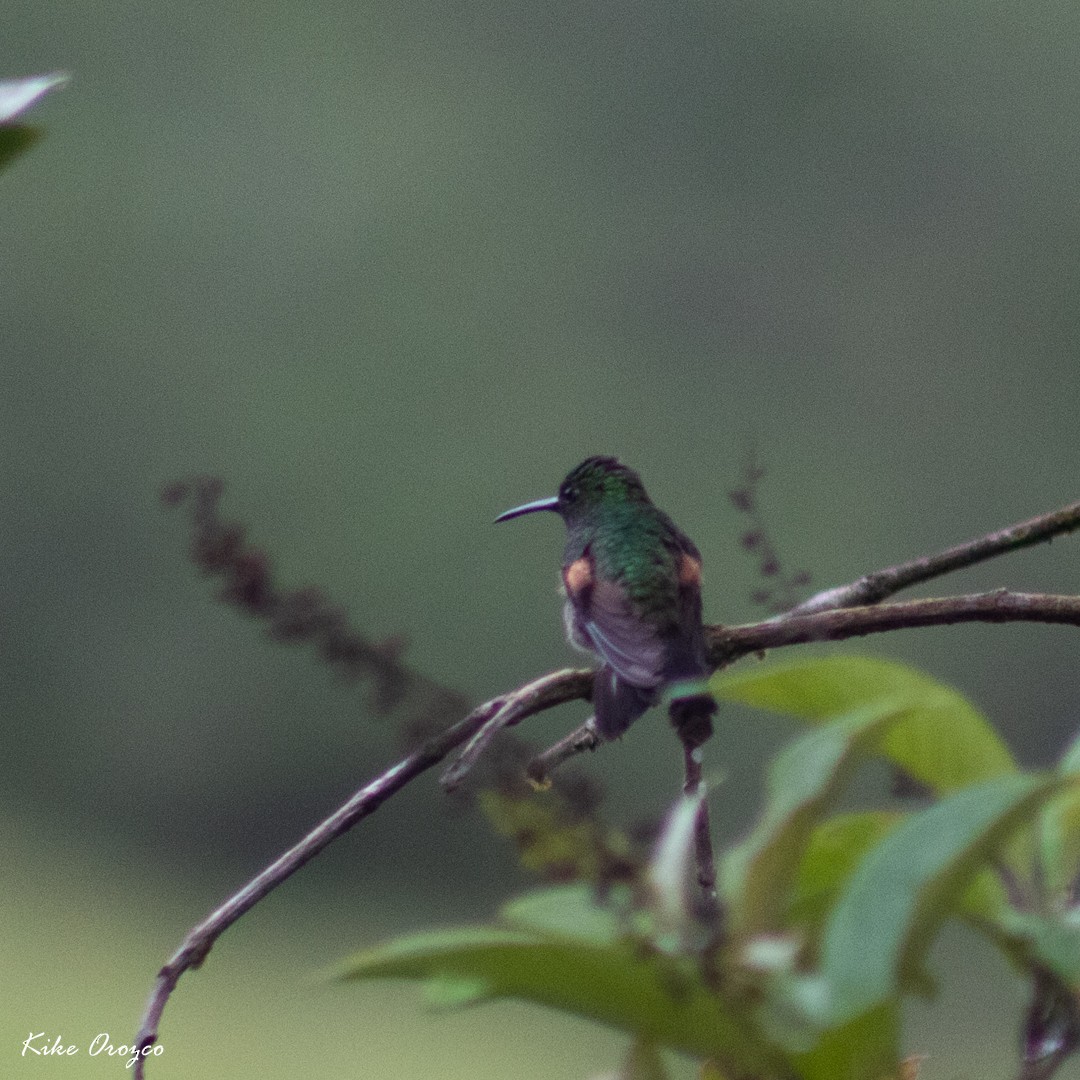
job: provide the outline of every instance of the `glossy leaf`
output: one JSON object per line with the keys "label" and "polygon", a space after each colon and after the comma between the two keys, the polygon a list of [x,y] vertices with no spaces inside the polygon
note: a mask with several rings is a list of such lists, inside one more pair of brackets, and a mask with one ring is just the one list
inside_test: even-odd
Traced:
{"label": "glossy leaf", "polygon": [[790,1069],[759,1035],[750,1015],[705,989],[693,965],[650,950],[640,941],[610,940],[606,920],[583,919],[584,933],[569,932],[565,916],[554,914],[562,899],[568,902],[567,911],[581,916],[580,898],[558,889],[552,898],[541,893],[509,907],[512,928],[474,928],[413,935],[362,953],[347,961],[339,974],[346,979],[397,978],[440,981],[443,988],[457,984],[468,991],[467,1001],[511,997],[546,1005],[621,1028],[640,1039],[695,1055],[738,1064],[739,1074],[756,1070],[764,1074]]}
{"label": "glossy leaf", "polygon": [[1080,912],[1065,911],[1049,914],[1021,912],[1006,907],[998,917],[998,925],[1022,946],[1027,960],[1052,972],[1066,985],[1080,991]]}
{"label": "glossy leaf", "polygon": [[731,934],[738,935],[762,933],[781,929],[782,918],[811,833],[843,788],[864,752],[879,741],[913,707],[908,699],[896,696],[880,698],[812,730],[794,741],[777,756],[769,770],[767,803],[761,819],[746,839],[727,854],[721,874]]}
{"label": "glossy leaf", "polygon": [[790,896],[785,921],[790,925],[798,928],[802,936],[811,944],[817,940],[829,912],[849,879],[867,852],[903,820],[903,814],[887,811],[870,811],[837,815],[824,821],[811,832]]}
{"label": "glossy leaf", "polygon": [[[1043,873],[1047,890],[1051,898],[1063,898],[1070,890],[1073,882],[1080,874],[1080,787],[1072,786],[1047,805],[1040,816],[1039,837]],[[1065,752],[1058,766],[1058,773],[1063,776],[1080,776],[1080,736],[1077,736]]]}
{"label": "glossy leaf", "polygon": [[822,945],[821,975],[827,988],[826,1026],[848,1020],[893,998],[903,988],[919,981],[922,957],[942,919],[951,912],[994,847],[1060,787],[1058,779],[1009,774],[966,789],[907,818],[868,853],[851,878],[827,922]]}
{"label": "glossy leaf", "polygon": [[1016,763],[1002,741],[981,713],[960,694],[916,670],[900,664],[868,657],[835,656],[779,666],[722,673],[712,678],[709,689],[720,700],[735,701],[817,723],[888,698],[902,696],[917,704],[902,721],[894,725],[882,740],[880,753],[939,794],[957,790],[988,778],[1016,772]]}

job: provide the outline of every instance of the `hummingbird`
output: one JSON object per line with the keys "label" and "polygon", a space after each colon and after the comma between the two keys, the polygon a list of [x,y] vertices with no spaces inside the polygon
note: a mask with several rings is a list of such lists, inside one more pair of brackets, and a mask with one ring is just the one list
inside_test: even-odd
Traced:
{"label": "hummingbird", "polygon": [[697,680],[672,699],[671,715],[678,728],[694,716],[698,721],[698,743],[707,739],[716,705],[700,683],[709,672],[702,616],[700,552],[687,535],[651,501],[638,474],[613,457],[593,456],[576,466],[561,483],[556,496],[534,501],[504,512],[494,520],[500,522],[538,511],[554,511],[563,518],[567,532],[562,568],[565,631],[570,644],[599,658],[593,693],[596,732],[606,741],[618,737],[674,684]]}

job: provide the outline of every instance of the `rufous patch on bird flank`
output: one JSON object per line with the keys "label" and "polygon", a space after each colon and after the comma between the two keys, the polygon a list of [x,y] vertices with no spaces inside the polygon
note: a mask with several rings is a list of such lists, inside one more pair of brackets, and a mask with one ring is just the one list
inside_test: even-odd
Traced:
{"label": "rufous patch on bird flank", "polygon": [[593,583],[593,570],[590,560],[584,556],[567,565],[563,573],[565,587],[568,595],[572,597],[579,595],[585,590],[591,587]]}
{"label": "rufous patch on bird flank", "polygon": [[688,554],[683,553],[679,558],[678,571],[678,581],[680,586],[701,586],[701,562]]}

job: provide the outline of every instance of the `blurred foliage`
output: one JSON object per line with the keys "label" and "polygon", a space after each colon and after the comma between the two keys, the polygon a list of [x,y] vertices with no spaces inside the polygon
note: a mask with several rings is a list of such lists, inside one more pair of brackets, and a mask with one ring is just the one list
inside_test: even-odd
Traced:
{"label": "blurred foliage", "polygon": [[[484,802],[499,828],[530,834],[522,855],[533,868],[581,883],[531,894],[504,907],[499,925],[408,936],[351,958],[342,969],[346,979],[406,978],[423,980],[436,1001],[456,1005],[512,996],[601,1021],[631,1033],[637,1046],[665,1046],[705,1060],[721,1076],[811,1080],[901,1080],[914,1067],[899,1050],[899,1021],[903,997],[932,987],[922,963],[944,920],[959,916],[983,931],[1031,981],[1036,995],[1027,1017],[1057,1016],[1048,1038],[1026,1040],[1020,1076],[1046,1078],[1067,1055],[1080,1028],[1080,917],[1075,895],[1078,868],[1060,845],[1037,847],[1034,838],[1060,826],[1078,788],[1071,750],[1054,773],[1018,771],[989,722],[961,695],[907,666],[849,656],[770,667],[748,676],[722,674],[711,681],[718,698],[749,700],[814,725],[777,755],[770,769],[764,808],[748,836],[723,853],[723,926],[701,926],[702,909],[658,894],[670,875],[651,873],[648,864],[625,863],[622,882],[602,881],[584,851],[611,849],[610,830],[582,822],[569,831],[539,793],[523,796],[513,814],[506,798]],[[857,765],[874,755],[899,763],[934,793],[928,805],[906,811],[834,813]],[[686,877],[691,873],[693,829],[682,829],[678,810],[665,827],[686,849]],[[682,911],[680,933],[671,937],[671,910]],[[1034,864],[1016,860],[1018,854],[1038,856]],[[1028,842],[1008,844],[1020,832]]]}
{"label": "blurred foliage", "polygon": [[6,167],[13,158],[26,151],[42,137],[39,130],[27,125],[3,124],[0,128],[0,169]]}

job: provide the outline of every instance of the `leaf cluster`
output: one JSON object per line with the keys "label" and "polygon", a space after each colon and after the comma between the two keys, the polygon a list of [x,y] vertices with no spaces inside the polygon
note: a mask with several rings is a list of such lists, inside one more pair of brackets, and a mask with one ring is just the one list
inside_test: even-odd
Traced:
{"label": "leaf cluster", "polygon": [[[682,1051],[703,1061],[703,1077],[766,1080],[908,1080],[918,1068],[899,1051],[900,1006],[905,996],[933,989],[923,961],[943,921],[959,917],[988,937],[1034,984],[1020,1075],[1028,1080],[1049,1076],[1077,1042],[1076,990],[1080,989],[1080,925],[1075,897],[1080,866],[1080,739],[1054,771],[1023,772],[986,718],[960,694],[910,667],[863,657],[835,657],[713,677],[714,696],[796,718],[807,726],[771,763],[762,811],[748,833],[720,857],[721,925],[709,925],[677,879],[693,862],[677,806],[651,860],[624,859],[621,881],[601,873],[597,852],[630,852],[633,845],[586,818],[573,824],[542,801],[488,797],[486,806],[503,832],[527,831],[526,860],[542,871],[554,859],[574,882],[534,892],[506,906],[492,925],[408,936],[352,957],[340,971],[348,979],[402,978],[422,981],[434,1002],[457,1005],[503,997],[524,999],[608,1024],[631,1034],[634,1045],[620,1076],[662,1077],[658,1047]],[[882,758],[916,782],[924,800],[852,812],[840,801],[861,761]]]}

